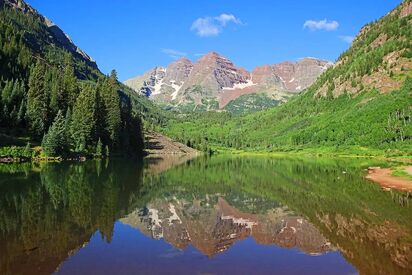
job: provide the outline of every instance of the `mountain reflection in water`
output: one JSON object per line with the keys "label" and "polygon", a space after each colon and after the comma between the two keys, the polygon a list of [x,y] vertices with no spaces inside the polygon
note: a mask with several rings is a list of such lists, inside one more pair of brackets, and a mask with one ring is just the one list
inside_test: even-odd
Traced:
{"label": "mountain reflection in water", "polygon": [[[285,207],[276,207],[268,209],[265,204],[261,214],[254,214],[240,211],[232,206],[222,197],[209,195],[203,200],[198,198],[190,202],[176,199],[170,201],[166,200],[156,200],[148,204],[145,208],[137,210],[120,220],[123,224],[127,224],[137,229],[146,235],[155,239],[163,238],[175,247],[181,249],[185,249],[191,244],[203,254],[210,257],[226,250],[237,241],[245,239],[252,236],[258,244],[275,245],[287,248],[297,247],[303,252],[314,255],[324,253],[331,250],[330,244],[314,226],[301,217],[294,215]],[[259,203],[267,203],[264,201],[251,200],[238,202],[259,207]]]}
{"label": "mountain reflection in water", "polygon": [[54,272],[66,274],[203,273],[225,274],[230,273],[248,273],[317,274],[321,273],[412,274],[412,224],[411,195],[403,192],[384,192],[376,185],[364,180],[364,167],[386,164],[368,160],[289,159],[254,157],[222,157],[172,162],[181,164],[175,167],[161,159],[153,160],[146,165],[138,161],[93,161],[82,163],[42,164],[18,164],[0,165],[0,274],[49,274]]}

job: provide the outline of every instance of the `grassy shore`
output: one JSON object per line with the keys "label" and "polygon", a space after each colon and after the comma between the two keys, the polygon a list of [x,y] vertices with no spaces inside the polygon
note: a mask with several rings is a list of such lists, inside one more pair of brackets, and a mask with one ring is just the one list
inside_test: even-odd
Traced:
{"label": "grassy shore", "polygon": [[255,155],[264,156],[292,156],[290,155],[325,157],[337,157],[360,158],[376,158],[399,162],[412,162],[412,155],[398,150],[384,150],[361,147],[343,147],[339,148],[333,147],[324,147],[291,149],[275,151],[243,150],[221,147],[214,147],[213,150],[216,154],[227,154],[251,156]]}

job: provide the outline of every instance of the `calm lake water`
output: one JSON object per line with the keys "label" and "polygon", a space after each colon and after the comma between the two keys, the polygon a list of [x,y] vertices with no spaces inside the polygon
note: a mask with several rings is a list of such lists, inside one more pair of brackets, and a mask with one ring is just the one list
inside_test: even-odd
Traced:
{"label": "calm lake water", "polygon": [[120,160],[54,164],[22,164],[0,165],[0,274],[270,274],[412,274],[412,195],[404,192],[384,191],[376,185],[363,179],[367,166],[387,164],[369,160],[289,159],[254,157],[219,157],[192,160],[154,159],[145,162]]}

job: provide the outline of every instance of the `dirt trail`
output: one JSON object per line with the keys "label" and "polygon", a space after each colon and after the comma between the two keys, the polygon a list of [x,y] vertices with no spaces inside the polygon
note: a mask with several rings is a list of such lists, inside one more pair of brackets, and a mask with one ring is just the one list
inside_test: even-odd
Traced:
{"label": "dirt trail", "polygon": [[[366,178],[375,182],[386,188],[391,188],[400,190],[405,191],[412,192],[412,180],[400,177],[392,176],[392,170],[388,168],[369,168],[368,176]],[[406,171],[410,174],[412,174],[412,166],[408,166],[405,170]]]}

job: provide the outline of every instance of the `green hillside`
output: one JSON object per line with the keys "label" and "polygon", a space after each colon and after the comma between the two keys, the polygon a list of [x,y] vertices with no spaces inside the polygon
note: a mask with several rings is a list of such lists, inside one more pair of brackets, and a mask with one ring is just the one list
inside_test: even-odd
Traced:
{"label": "green hillside", "polygon": [[[43,145],[43,153],[48,156],[71,155],[108,155],[109,151],[118,154],[128,153],[139,154],[143,147],[141,119],[146,125],[155,127],[164,124],[165,112],[143,97],[138,95],[119,82],[115,71],[109,76],[102,75],[95,62],[73,44],[71,40],[57,27],[21,0],[18,7],[13,1],[0,1],[0,146],[10,146]],[[15,156],[16,152],[24,151],[4,147],[0,152],[0,157]],[[18,157],[28,157],[32,152],[18,153]]]}
{"label": "green hillside", "polygon": [[299,150],[311,148],[316,150],[349,151],[361,154],[367,154],[370,148],[385,151],[388,155],[407,154],[412,155],[412,126],[411,122],[412,108],[411,40],[412,30],[410,23],[412,16],[402,10],[412,1],[405,1],[401,6],[378,21],[367,25],[356,38],[351,48],[340,57],[335,66],[327,71],[303,94],[293,98],[284,105],[264,111],[239,117],[235,117],[228,114],[207,114],[171,121],[166,129],[165,133],[181,141],[203,147],[207,144],[213,147],[227,147],[248,150],[281,151]]}
{"label": "green hillside", "polygon": [[263,93],[259,94],[255,94],[245,95],[241,96],[230,102],[226,105],[224,109],[229,112],[235,114],[242,114],[260,111],[273,107],[280,105],[280,101],[274,99]]}

